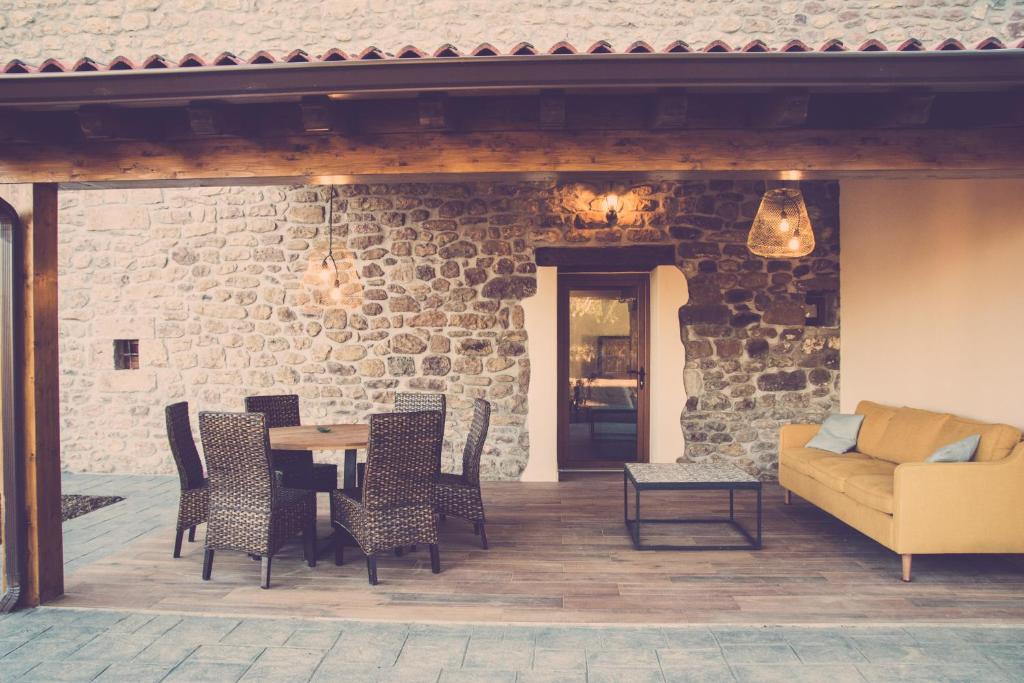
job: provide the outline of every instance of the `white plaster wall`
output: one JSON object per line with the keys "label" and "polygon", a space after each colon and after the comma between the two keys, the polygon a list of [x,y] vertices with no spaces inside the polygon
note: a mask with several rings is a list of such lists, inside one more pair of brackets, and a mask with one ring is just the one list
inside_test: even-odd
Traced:
{"label": "white plaster wall", "polygon": [[[651,273],[650,304],[651,326],[650,332],[651,364],[648,370],[650,385],[650,462],[674,462],[684,454],[684,440],[680,419],[686,400],[683,382],[685,354],[679,330],[678,310],[689,298],[684,274],[675,266],[659,266]],[[531,378],[528,394],[529,411],[527,421],[530,438],[530,452],[526,468],[520,478],[524,481],[558,482],[557,443],[558,394],[557,389],[557,267],[538,267],[537,272],[537,295],[522,301],[525,317],[525,326],[530,343]]]}
{"label": "white plaster wall", "polygon": [[521,476],[522,481],[558,482],[557,447],[557,293],[558,287],[556,267],[537,267],[537,291],[535,295],[521,302],[524,311],[525,327],[530,344],[530,382],[527,398],[528,409],[527,428],[529,434],[530,450],[526,467]]}
{"label": "white plaster wall", "polygon": [[855,180],[841,183],[841,309],[843,334],[841,403],[843,412],[851,412],[862,399],[955,413],[972,418],[1024,426],[1024,363],[1020,362],[1024,327],[1024,289],[1021,269],[1024,252],[1024,180]]}
{"label": "white plaster wall", "polygon": [[674,462],[684,454],[684,438],[680,421],[687,399],[683,381],[685,362],[685,351],[681,338],[678,311],[688,300],[687,284],[683,273],[674,265],[657,266],[651,274],[650,309],[651,366],[649,370],[650,386],[650,433],[649,456],[650,462]]}

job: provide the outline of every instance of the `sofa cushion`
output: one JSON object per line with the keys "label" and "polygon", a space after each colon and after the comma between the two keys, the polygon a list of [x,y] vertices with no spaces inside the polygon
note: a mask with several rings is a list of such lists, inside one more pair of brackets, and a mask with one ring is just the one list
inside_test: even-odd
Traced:
{"label": "sofa cushion", "polygon": [[895,465],[863,454],[854,452],[842,455],[831,455],[826,458],[818,459],[808,464],[808,476],[836,491],[846,493],[845,483],[851,476],[874,474],[894,476]]}
{"label": "sofa cushion", "polygon": [[849,477],[845,482],[845,494],[852,499],[871,508],[892,515],[894,510],[894,474],[886,474],[860,474]]}
{"label": "sofa cushion", "polygon": [[954,443],[974,434],[980,435],[981,439],[973,460],[977,462],[999,460],[1006,457],[1020,440],[1021,431],[1005,424],[994,424],[979,422],[956,416],[950,416],[938,433],[935,445],[935,449]]}
{"label": "sofa cushion", "polygon": [[833,456],[834,454],[818,449],[802,447],[784,448],[780,453],[780,464],[789,467],[798,472],[805,475],[810,476],[810,464],[819,459]]}
{"label": "sofa cushion", "polygon": [[952,416],[946,414],[904,407],[896,410],[885,429],[882,439],[872,451],[861,451],[871,456],[897,464],[908,462],[922,462],[935,450],[939,433]]}
{"label": "sofa cushion", "polygon": [[856,445],[858,432],[865,416],[861,415],[832,414],[827,416],[816,435],[807,443],[807,447],[819,449],[838,454],[842,454],[852,450]]}
{"label": "sofa cushion", "polygon": [[872,453],[878,451],[888,424],[896,412],[896,408],[891,407],[869,401],[861,401],[858,405],[855,412],[865,416],[858,434],[858,441],[856,450],[863,453]]}

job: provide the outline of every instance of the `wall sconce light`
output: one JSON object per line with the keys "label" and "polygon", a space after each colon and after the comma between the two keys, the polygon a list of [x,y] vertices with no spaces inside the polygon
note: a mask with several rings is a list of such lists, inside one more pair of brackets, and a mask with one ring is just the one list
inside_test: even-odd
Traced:
{"label": "wall sconce light", "polygon": [[614,193],[610,193],[605,196],[605,206],[606,210],[605,217],[606,221],[609,226],[613,226],[617,224],[618,220],[618,214],[622,207],[622,202],[620,197]]}

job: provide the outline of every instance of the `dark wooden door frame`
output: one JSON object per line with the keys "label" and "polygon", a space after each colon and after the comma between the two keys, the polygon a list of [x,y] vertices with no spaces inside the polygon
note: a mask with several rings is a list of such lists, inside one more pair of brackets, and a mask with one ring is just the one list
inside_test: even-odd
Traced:
{"label": "dark wooden door frame", "polygon": [[568,314],[569,290],[583,283],[589,289],[616,288],[625,285],[636,285],[638,293],[638,336],[640,348],[640,361],[648,373],[644,388],[638,392],[637,431],[637,462],[649,461],[649,445],[650,385],[653,380],[650,371],[650,272],[596,272],[582,273],[558,273],[557,310],[557,396],[558,406],[557,425],[558,447],[557,458],[559,470],[565,467],[615,469],[619,464],[598,461],[568,463],[566,459],[568,448],[569,417],[568,408],[569,389],[568,384],[568,349],[569,319]]}

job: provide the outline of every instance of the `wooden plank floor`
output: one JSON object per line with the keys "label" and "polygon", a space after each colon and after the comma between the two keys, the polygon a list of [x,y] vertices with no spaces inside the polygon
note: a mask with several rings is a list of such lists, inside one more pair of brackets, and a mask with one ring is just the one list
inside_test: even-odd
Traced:
{"label": "wooden plank floor", "polygon": [[[779,487],[768,485],[765,498],[765,548],[760,551],[676,552],[634,552],[622,524],[622,476],[593,475],[555,484],[497,482],[485,484],[490,551],[483,551],[466,523],[450,518],[442,527],[442,574],[431,575],[427,550],[379,562],[380,586],[368,586],[362,554],[351,549],[344,567],[324,559],[312,570],[301,562],[298,542],[275,558],[272,590],[259,590],[259,564],[238,553],[218,552],[212,582],[200,581],[202,543],[186,544],[181,560],[171,559],[172,529],[146,535],[114,555],[77,570],[67,578],[67,595],[55,605],[164,610],[217,614],[339,617],[392,620],[609,623],[738,623],[977,622],[1024,623],[1024,564],[1018,558],[1001,556],[923,556],[915,559],[915,582],[899,582],[899,557],[803,501],[784,507]],[[646,516],[703,515],[728,511],[725,493],[645,493]],[[687,540],[706,541],[725,530],[701,526]],[[737,494],[739,515],[749,515],[753,508]]]}

